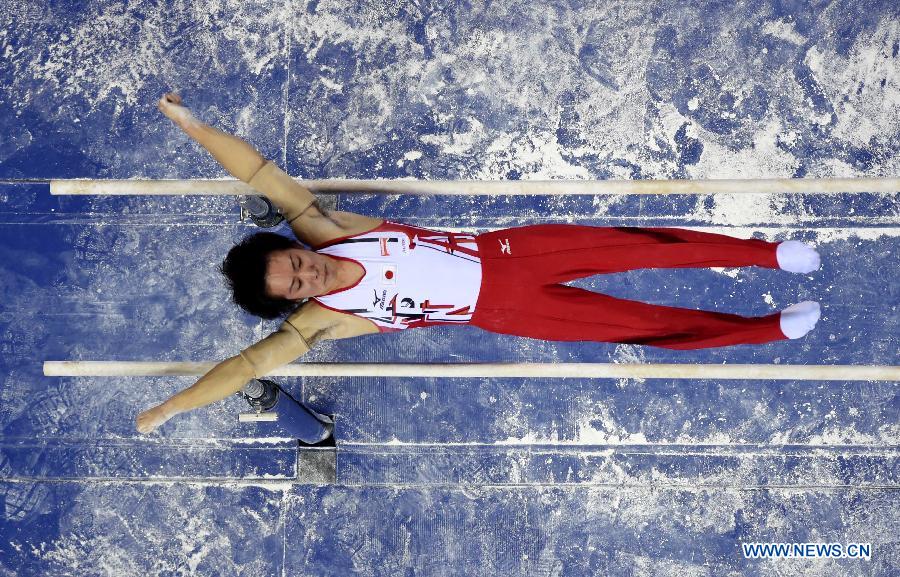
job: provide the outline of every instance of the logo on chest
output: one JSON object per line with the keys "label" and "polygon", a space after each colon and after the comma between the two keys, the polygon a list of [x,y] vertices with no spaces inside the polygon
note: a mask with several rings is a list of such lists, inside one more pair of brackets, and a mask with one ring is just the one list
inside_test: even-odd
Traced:
{"label": "logo on chest", "polygon": [[395,285],[396,283],[397,269],[396,265],[390,264],[386,264],[381,266],[381,284],[386,285]]}
{"label": "logo on chest", "polygon": [[377,290],[375,289],[374,294],[373,308],[379,308],[383,311],[385,308],[387,291],[383,290],[380,297]]}
{"label": "logo on chest", "polygon": [[398,237],[382,237],[378,238],[380,256],[385,257],[391,256],[393,252],[397,249],[399,244],[400,253],[404,255],[408,254],[410,248],[409,243],[409,239],[405,236]]}

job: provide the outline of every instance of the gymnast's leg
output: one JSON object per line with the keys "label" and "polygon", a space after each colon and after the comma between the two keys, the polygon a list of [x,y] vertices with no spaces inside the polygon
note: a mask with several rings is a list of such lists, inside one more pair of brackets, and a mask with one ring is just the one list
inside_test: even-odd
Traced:
{"label": "gymnast's leg", "polygon": [[598,227],[580,225],[548,224],[500,230],[479,235],[479,249],[482,260],[487,260],[495,267],[526,267],[530,280],[544,284],[566,282],[586,276],[645,268],[729,267],[757,266],[771,268],[785,268],[785,260],[796,268],[810,251],[816,258],[814,265],[818,267],[817,253],[807,245],[794,241],[780,243],[754,239],[741,239],[725,235],[674,228]]}

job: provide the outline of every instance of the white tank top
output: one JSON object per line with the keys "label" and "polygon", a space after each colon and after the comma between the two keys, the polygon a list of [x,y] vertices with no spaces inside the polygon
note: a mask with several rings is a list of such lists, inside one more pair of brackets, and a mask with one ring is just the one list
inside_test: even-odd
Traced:
{"label": "white tank top", "polygon": [[378,227],[368,232],[331,241],[314,249],[317,253],[357,262],[365,269],[362,279],[353,286],[313,298],[326,308],[367,318],[383,332],[441,324],[463,324],[471,320],[480,290],[482,271],[475,237],[471,235],[441,232],[386,221]]}

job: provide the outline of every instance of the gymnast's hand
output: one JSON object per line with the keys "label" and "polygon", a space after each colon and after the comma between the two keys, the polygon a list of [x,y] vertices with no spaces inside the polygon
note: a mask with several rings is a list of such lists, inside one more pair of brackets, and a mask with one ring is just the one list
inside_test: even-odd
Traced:
{"label": "gymnast's hand", "polygon": [[159,405],[155,407],[139,414],[136,420],[137,430],[141,433],[150,433],[170,419],[174,414],[165,409],[163,405]]}
{"label": "gymnast's hand", "polygon": [[181,127],[184,128],[186,124],[196,121],[189,109],[183,106],[181,97],[173,91],[162,96],[158,102],[157,107],[162,113]]}

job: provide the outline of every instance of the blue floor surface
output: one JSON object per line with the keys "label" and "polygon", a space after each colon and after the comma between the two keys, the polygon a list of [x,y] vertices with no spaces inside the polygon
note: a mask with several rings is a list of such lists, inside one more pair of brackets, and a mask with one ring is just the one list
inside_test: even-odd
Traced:
{"label": "blue floor surface", "polygon": [[[238,2],[98,2],[0,3],[0,530],[0,576],[542,576],[890,576],[900,574],[900,394],[897,382],[623,379],[283,378],[283,385],[318,411],[336,415],[336,449],[299,449],[290,438],[260,434],[236,418],[246,404],[237,397],[179,416],[148,437],[135,431],[135,415],[196,381],[188,377],[44,377],[44,360],[215,361],[230,357],[278,327],[237,310],[216,268],[234,243],[257,229],[241,218],[234,197],[51,196],[50,178],[220,178],[227,173],[154,108],[163,91],[178,90],[200,119],[240,135],[296,177],[455,180],[645,179],[895,177],[900,173],[900,8],[886,0],[726,3],[645,1],[621,2]],[[761,317],[803,300],[820,301],[823,319],[803,340],[690,351],[590,342],[560,343],[490,334],[473,327],[440,327],[321,343],[303,362],[540,362],[900,365],[900,193],[829,194],[512,196],[478,197],[338,194],[339,209],[430,227],[479,232],[522,224],[568,222],[606,226],[683,226],[746,238],[807,240],[822,253],[822,270],[805,276],[764,268],[644,270],[585,279],[574,285],[645,302]],[[871,543],[871,558],[749,559],[741,546],[753,542]]]}

